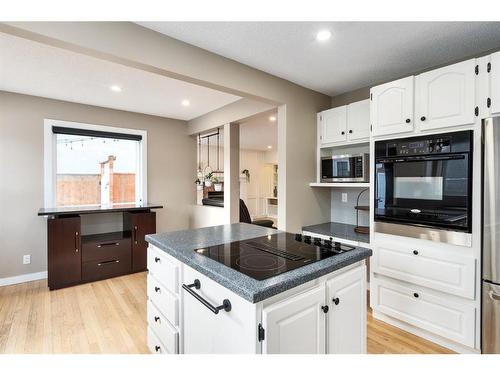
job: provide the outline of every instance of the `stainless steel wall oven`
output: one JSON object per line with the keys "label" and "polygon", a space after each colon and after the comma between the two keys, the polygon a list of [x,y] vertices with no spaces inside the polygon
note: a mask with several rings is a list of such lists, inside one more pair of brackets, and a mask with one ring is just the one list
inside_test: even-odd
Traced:
{"label": "stainless steel wall oven", "polygon": [[[375,185],[374,218],[376,231],[394,234],[406,233],[408,236],[455,243],[465,245],[464,240],[448,240],[452,237],[461,237],[443,231],[471,233],[472,215],[472,131],[462,131],[460,132],[422,136],[403,139],[378,141],[375,144]],[[390,224],[412,226],[408,229],[391,226]],[[442,230],[433,234],[424,228]]]}

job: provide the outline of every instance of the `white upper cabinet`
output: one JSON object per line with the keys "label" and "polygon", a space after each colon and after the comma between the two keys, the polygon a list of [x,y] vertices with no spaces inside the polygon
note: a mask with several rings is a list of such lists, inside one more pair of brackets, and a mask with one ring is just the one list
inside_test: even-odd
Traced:
{"label": "white upper cabinet", "polygon": [[325,343],[326,329],[326,315],[323,310],[325,301],[325,286],[321,285],[303,293],[264,308],[262,312],[263,324],[266,330],[266,338],[263,342],[262,352],[269,354],[324,354],[326,347]]}
{"label": "white upper cabinet", "polygon": [[366,267],[363,266],[344,273],[331,279],[327,283],[327,300],[331,308],[328,318],[327,340],[328,354],[361,354],[366,353],[366,288],[365,283]]}
{"label": "white upper cabinet", "polygon": [[497,52],[491,55],[491,61],[489,67],[490,72],[491,76],[490,81],[490,105],[492,114],[500,114],[500,52]]}
{"label": "white upper cabinet", "polygon": [[319,114],[319,118],[320,144],[323,145],[357,143],[369,140],[370,132],[370,111],[369,100],[364,100],[358,102],[324,111]]}
{"label": "white upper cabinet", "polygon": [[346,141],[347,113],[347,106],[343,106],[324,111],[320,114],[321,132],[321,144],[337,143]]}
{"label": "white upper cabinet", "polygon": [[476,75],[475,70],[476,64],[474,59],[451,65],[445,67],[421,74],[416,79],[416,120],[421,130],[428,130],[445,127],[474,124],[475,118],[475,79]]}
{"label": "white upper cabinet", "polygon": [[370,109],[370,113],[372,128],[372,136],[387,135],[406,132],[412,132],[414,129],[413,119],[414,101],[414,77],[412,76],[374,87],[370,91],[371,104]]}
{"label": "white upper cabinet", "polygon": [[369,125],[370,127],[370,102],[367,98],[367,100],[360,101],[347,105],[347,139],[350,141],[356,141],[369,140],[370,132]]}

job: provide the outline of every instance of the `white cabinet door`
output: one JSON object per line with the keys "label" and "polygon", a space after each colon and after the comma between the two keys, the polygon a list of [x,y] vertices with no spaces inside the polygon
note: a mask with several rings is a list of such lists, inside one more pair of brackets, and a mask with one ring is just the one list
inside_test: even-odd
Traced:
{"label": "white cabinet door", "polygon": [[475,65],[476,67],[475,59],[473,59],[421,74],[416,79],[416,121],[419,125],[420,129],[427,130],[452,126],[465,125],[473,124],[475,120]]}
{"label": "white cabinet door", "polygon": [[245,300],[216,282],[187,266],[183,266],[183,284],[190,285],[199,280],[199,290],[192,286],[191,290],[210,304],[214,306],[222,305],[225,299],[229,300],[231,307],[230,311],[221,310],[216,315],[199,300],[184,289],[182,289],[183,305],[183,354],[247,354],[256,353],[257,345],[257,323],[255,305]]}
{"label": "white cabinet door", "polygon": [[342,142],[346,141],[347,110],[347,106],[343,106],[341,107],[335,108],[321,112],[320,116],[321,126],[321,144],[325,144]]}
{"label": "white cabinet door", "polygon": [[370,101],[369,99],[357,102],[347,105],[347,139],[350,141],[357,141],[368,140],[370,135]]}
{"label": "white cabinet door", "polygon": [[500,52],[497,52],[491,55],[490,69],[490,73],[491,77],[490,80],[491,106],[491,110],[492,114],[500,114]]}
{"label": "white cabinet door", "polygon": [[371,100],[370,113],[372,128],[372,136],[387,135],[413,131],[414,127],[413,123],[414,95],[414,76],[409,77],[374,87],[370,90]]}
{"label": "white cabinet door", "polygon": [[457,253],[456,249],[447,246],[425,241],[405,242],[402,237],[394,241],[387,240],[383,241],[377,240],[373,245],[373,255],[370,262],[373,272],[404,281],[424,286],[433,289],[471,299],[475,299],[475,290],[476,260],[472,255],[468,256]]}
{"label": "white cabinet door", "polygon": [[327,324],[327,346],[329,354],[359,354],[366,353],[366,288],[365,284],[366,270],[366,266],[361,266],[330,279],[327,283],[327,300],[330,307]]}
{"label": "white cabinet door", "polygon": [[436,334],[474,348],[475,336],[475,319],[476,309],[472,303],[461,302],[456,299],[410,284],[395,282],[375,277],[370,280],[371,292],[371,303],[374,310],[379,311],[390,316]]}
{"label": "white cabinet door", "polygon": [[325,315],[323,308],[325,305],[325,286],[321,285],[313,289],[287,299],[264,308],[262,312],[262,321],[265,331],[265,338],[262,349],[263,353],[274,354],[324,354],[326,349],[325,340]]}

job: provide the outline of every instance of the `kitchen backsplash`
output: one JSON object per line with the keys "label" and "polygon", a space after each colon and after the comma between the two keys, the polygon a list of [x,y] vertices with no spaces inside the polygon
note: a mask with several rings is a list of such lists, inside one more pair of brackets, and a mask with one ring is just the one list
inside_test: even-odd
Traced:
{"label": "kitchen backsplash", "polygon": [[[357,212],[354,208],[356,205],[358,195],[364,188],[350,188],[346,189],[336,188],[332,189],[331,198],[331,221],[356,225],[356,214]],[[364,226],[369,226],[369,212],[365,211],[359,211],[359,225]],[[369,205],[369,191],[365,191],[361,196],[359,201],[359,205]],[[347,202],[342,202],[342,194],[347,194]]]}

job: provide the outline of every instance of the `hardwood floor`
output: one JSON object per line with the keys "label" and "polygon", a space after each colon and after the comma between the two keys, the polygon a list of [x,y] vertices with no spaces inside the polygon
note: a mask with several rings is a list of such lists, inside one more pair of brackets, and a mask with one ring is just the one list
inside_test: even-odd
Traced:
{"label": "hardwood floor", "polygon": [[[0,353],[148,353],[146,342],[146,272],[116,278],[53,291],[49,291],[45,280],[0,287]],[[368,352],[376,354],[393,354],[404,353],[419,354],[428,353],[437,354],[452,353],[449,350],[375,319],[368,313]]]}
{"label": "hardwood floor", "polygon": [[140,273],[53,291],[47,289],[47,280],[43,280],[3,287],[0,288],[0,353],[149,353],[146,343],[146,273]]}

